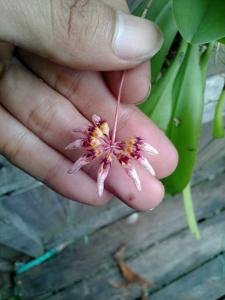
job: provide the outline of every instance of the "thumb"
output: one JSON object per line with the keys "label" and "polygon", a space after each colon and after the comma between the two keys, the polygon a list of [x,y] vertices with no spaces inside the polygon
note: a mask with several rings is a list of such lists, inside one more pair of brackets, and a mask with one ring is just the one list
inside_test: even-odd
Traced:
{"label": "thumb", "polygon": [[26,0],[0,0],[0,39],[14,44],[27,49],[39,55],[61,64],[82,69],[102,70],[114,70],[123,69],[135,66],[155,54],[159,49],[162,43],[162,38],[160,32],[156,26],[150,22],[114,9],[106,4],[99,0],[38,0],[34,1]]}

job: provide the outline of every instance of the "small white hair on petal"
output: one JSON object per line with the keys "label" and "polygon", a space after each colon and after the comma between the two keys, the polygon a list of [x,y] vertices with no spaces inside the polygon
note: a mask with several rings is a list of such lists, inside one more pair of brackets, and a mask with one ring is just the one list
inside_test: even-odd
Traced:
{"label": "small white hair on petal", "polygon": [[152,155],[155,155],[159,153],[158,150],[157,150],[152,146],[149,144],[145,142],[144,142],[141,147],[143,151],[145,151]]}
{"label": "small white hair on petal", "polygon": [[149,162],[148,159],[142,156],[138,159],[142,166],[153,176],[157,175],[155,173],[155,171]]}
{"label": "small white hair on petal", "polygon": [[100,166],[98,174],[97,181],[98,196],[101,197],[103,193],[104,189],[104,183],[108,175],[110,168],[110,162],[104,169],[103,166],[104,163],[102,162]]}
{"label": "small white hair on petal", "polygon": [[83,146],[83,139],[78,139],[73,142],[69,144],[65,147],[65,150],[70,150],[80,148]]}
{"label": "small white hair on petal", "polygon": [[97,123],[101,122],[102,118],[101,120],[101,117],[95,114],[93,115],[92,116],[92,120],[94,124],[99,124]]}
{"label": "small white hair on petal", "polygon": [[90,162],[90,158],[89,160],[86,156],[83,156],[81,157],[75,162],[73,166],[68,172],[70,174],[78,172],[82,167]]}

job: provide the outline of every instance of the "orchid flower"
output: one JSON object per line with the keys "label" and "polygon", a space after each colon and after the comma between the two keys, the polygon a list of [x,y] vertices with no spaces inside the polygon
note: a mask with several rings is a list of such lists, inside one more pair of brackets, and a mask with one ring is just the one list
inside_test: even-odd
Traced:
{"label": "orchid flower", "polygon": [[132,165],[132,161],[135,160],[139,162],[152,176],[155,176],[155,172],[148,160],[143,154],[145,152],[151,155],[155,155],[159,153],[154,147],[147,143],[140,137],[130,137],[122,141],[116,141],[115,139],[118,120],[118,113],[121,96],[122,87],[125,75],[125,72],[123,72],[118,95],[114,124],[112,135],[110,135],[110,131],[108,123],[98,115],[92,115],[92,124],[82,129],[74,130],[82,133],[83,137],[72,142],[65,148],[68,150],[81,149],[85,150],[85,154],[78,159],[74,164],[71,170],[67,172],[71,174],[79,171],[84,166],[90,163],[97,158],[100,158],[100,165],[97,177],[97,188],[99,197],[102,196],[104,189],[104,183],[108,175],[114,159],[118,161],[122,167],[131,178],[136,186],[137,190],[141,191],[141,182],[136,170]]}

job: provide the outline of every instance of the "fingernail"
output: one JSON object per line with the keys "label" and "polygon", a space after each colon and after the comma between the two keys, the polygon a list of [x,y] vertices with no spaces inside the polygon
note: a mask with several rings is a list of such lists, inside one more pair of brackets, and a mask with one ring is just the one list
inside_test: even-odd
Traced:
{"label": "fingernail", "polygon": [[137,17],[118,11],[117,14],[117,18],[115,34],[113,40],[113,44],[112,44],[115,55],[122,59],[127,60],[134,60],[143,61],[149,58],[155,54],[160,48],[162,44],[163,40],[160,30],[151,22],[141,18]]}

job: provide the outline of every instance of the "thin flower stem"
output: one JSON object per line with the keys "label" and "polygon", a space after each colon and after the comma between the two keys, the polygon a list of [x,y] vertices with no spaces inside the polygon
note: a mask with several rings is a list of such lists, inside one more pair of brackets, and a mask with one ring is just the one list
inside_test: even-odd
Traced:
{"label": "thin flower stem", "polygon": [[112,143],[116,142],[115,141],[117,126],[118,122],[119,106],[121,101],[121,97],[122,89],[124,81],[126,71],[123,71],[120,83],[118,95],[117,100],[116,112],[115,114],[113,130],[112,137]]}
{"label": "thin flower stem", "polygon": [[[119,107],[121,100],[122,89],[126,72],[126,71],[127,70],[123,71],[120,83],[118,95],[117,99],[117,103],[115,115],[113,128],[112,137],[112,145],[115,142],[117,126],[118,122]],[[141,18],[145,18],[152,3],[152,0],[149,0],[141,16]]]}

